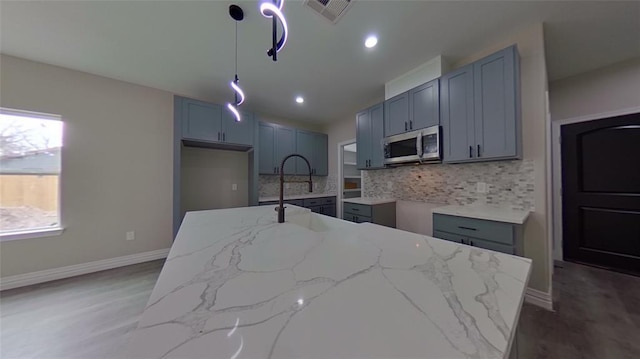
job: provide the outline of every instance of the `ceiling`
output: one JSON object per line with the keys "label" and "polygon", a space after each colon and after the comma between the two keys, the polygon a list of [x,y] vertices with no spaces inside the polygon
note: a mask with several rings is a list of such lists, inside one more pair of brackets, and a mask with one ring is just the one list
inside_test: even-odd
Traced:
{"label": "ceiling", "polygon": [[[479,51],[502,39],[535,23],[544,22],[547,63],[550,80],[560,79],[640,55],[640,2],[516,1],[501,2],[471,1],[376,1],[354,0],[353,5],[335,26],[305,6],[302,1],[286,1],[284,8],[290,27],[289,41],[275,63],[266,56],[271,37],[270,22],[258,14],[258,1],[233,1],[245,9],[245,20],[238,24],[239,50],[238,76],[247,96],[246,108],[267,115],[302,121],[327,122],[346,117],[383,96],[384,83],[439,55],[453,62]],[[0,2],[0,52],[7,54],[161,89],[187,96],[223,103],[231,100],[232,93],[228,85],[234,74],[234,22],[228,15],[229,1],[4,1]],[[375,32],[380,39],[376,49],[364,49],[364,36]],[[304,105],[297,105],[294,100],[297,94],[305,97]]]}

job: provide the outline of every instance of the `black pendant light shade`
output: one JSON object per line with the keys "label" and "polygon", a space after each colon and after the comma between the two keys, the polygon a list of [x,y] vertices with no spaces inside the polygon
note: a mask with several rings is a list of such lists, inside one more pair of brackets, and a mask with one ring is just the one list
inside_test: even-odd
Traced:
{"label": "black pendant light shade", "polygon": [[235,56],[235,75],[233,81],[230,82],[230,86],[234,92],[234,103],[227,103],[227,107],[229,110],[235,117],[237,122],[241,121],[241,117],[237,107],[243,103],[245,99],[244,91],[239,87],[239,79],[237,73],[237,65],[238,61],[237,50],[238,43],[237,32],[237,23],[243,20],[244,14],[242,8],[237,5],[233,4],[229,6],[229,13],[232,19],[234,19],[236,23]]}

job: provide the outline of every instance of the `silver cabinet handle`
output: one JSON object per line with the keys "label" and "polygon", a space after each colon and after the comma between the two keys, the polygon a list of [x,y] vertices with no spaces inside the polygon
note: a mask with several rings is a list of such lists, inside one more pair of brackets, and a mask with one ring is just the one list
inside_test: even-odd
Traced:
{"label": "silver cabinet handle", "polygon": [[477,157],[481,157],[481,153],[480,146],[478,143],[477,148]]}
{"label": "silver cabinet handle", "polygon": [[404,123],[405,131],[409,130],[408,129],[407,126],[408,128],[406,120]]}
{"label": "silver cabinet handle", "polygon": [[217,135],[218,135],[218,141],[220,141],[221,134],[220,133],[219,131]]}
{"label": "silver cabinet handle", "polygon": [[409,129],[412,129],[412,120],[410,120],[409,123]]}
{"label": "silver cabinet handle", "polygon": [[226,137],[224,131],[222,134],[223,141],[226,141]]}
{"label": "silver cabinet handle", "polygon": [[469,157],[471,158],[473,157],[473,153],[472,150],[473,152],[473,147],[471,146],[469,146]]}

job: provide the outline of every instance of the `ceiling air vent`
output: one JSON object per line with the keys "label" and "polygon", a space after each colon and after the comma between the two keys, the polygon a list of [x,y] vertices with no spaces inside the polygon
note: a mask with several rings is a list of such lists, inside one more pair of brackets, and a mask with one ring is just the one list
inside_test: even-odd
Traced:
{"label": "ceiling air vent", "polygon": [[305,0],[305,4],[323,17],[329,21],[334,24],[341,18],[350,6],[353,0]]}

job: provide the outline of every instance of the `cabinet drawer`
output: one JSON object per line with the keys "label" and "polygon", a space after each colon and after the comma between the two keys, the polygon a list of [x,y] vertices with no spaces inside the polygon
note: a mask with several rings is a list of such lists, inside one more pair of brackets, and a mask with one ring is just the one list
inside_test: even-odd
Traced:
{"label": "cabinet drawer", "polygon": [[316,198],[304,199],[304,205],[305,207],[321,205],[335,204],[337,198],[333,197],[319,197],[321,198]]}
{"label": "cabinet drawer", "polygon": [[505,244],[510,246],[514,244],[514,225],[505,223],[453,216],[437,214],[433,214],[433,225],[434,231],[438,231],[452,233]]}
{"label": "cabinet drawer", "polygon": [[372,211],[371,206],[357,204],[345,202],[344,205],[344,212],[346,213],[350,213],[356,215],[368,217],[372,217]]}
{"label": "cabinet drawer", "polygon": [[311,210],[312,212],[317,213],[321,213],[322,211],[322,207],[318,205],[319,206],[313,206],[305,207]]}
{"label": "cabinet drawer", "polygon": [[433,237],[440,239],[448,240],[454,242],[464,244],[465,237],[460,235],[457,235],[445,232],[434,230],[433,233]]}
{"label": "cabinet drawer", "polygon": [[336,197],[322,197],[324,198],[320,198],[322,202],[321,203],[325,205],[329,205],[337,203],[336,202]]}
{"label": "cabinet drawer", "polygon": [[[285,199],[284,204],[288,204],[298,206],[303,207],[303,201],[301,200],[286,200]],[[278,205],[279,203],[279,201],[269,201],[265,202],[259,202],[259,205]]]}
{"label": "cabinet drawer", "polygon": [[362,223],[366,222],[373,223],[372,218],[367,216],[356,215],[348,213],[344,213],[343,218],[343,220],[349,221],[357,223]]}
{"label": "cabinet drawer", "polygon": [[515,247],[513,246],[506,245],[480,239],[471,237],[468,237],[468,245],[476,247],[495,251],[510,254],[515,254]]}

